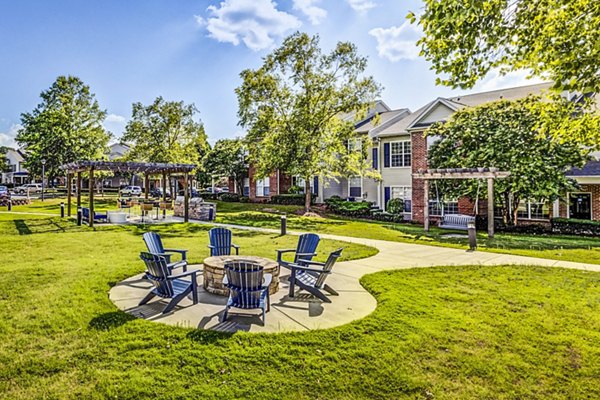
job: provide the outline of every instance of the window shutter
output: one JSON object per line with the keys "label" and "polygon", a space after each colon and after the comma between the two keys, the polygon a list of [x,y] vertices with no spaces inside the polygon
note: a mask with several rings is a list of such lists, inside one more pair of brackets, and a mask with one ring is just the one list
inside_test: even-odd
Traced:
{"label": "window shutter", "polygon": [[384,166],[385,168],[389,168],[390,166],[390,144],[388,143],[384,143]]}
{"label": "window shutter", "polygon": [[315,176],[314,178],[313,189],[313,193],[316,195],[314,196],[318,196],[319,193],[318,188],[319,181],[318,176]]}
{"label": "window shutter", "polygon": [[384,187],[384,210],[387,206],[388,201],[389,202],[391,195],[391,191],[390,187]]}
{"label": "window shutter", "polygon": [[374,147],[372,150],[372,168],[376,170],[378,169],[378,148]]}

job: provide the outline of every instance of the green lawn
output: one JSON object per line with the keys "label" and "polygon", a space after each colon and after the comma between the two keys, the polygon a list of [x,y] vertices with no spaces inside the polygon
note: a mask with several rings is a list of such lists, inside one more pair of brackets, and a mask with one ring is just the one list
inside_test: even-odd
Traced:
{"label": "green lawn", "polygon": [[[537,398],[541,399],[598,398],[600,394],[600,273],[530,267],[445,267],[384,272],[363,277],[362,284],[379,300],[377,310],[368,317],[338,328],[305,333],[265,334],[228,334],[169,326],[137,319],[117,310],[106,296],[112,284],[144,270],[136,255],[143,248],[140,227],[98,228],[94,231],[54,217],[1,214],[0,219],[0,249],[4,261],[0,266],[0,302],[3,312],[0,322],[0,398],[13,399],[55,398],[182,399],[212,398],[301,399],[394,399]],[[207,225],[180,224],[158,227],[168,246],[190,248],[193,262],[206,256]],[[296,239],[248,232],[235,232],[244,253],[272,256],[274,248],[289,246]],[[362,257],[373,253],[373,249],[349,244],[345,257]],[[323,240],[321,253],[340,244]]]}
{"label": "green lawn", "polygon": [[[281,213],[287,213],[289,230],[307,231],[357,237],[467,249],[469,244],[466,238],[450,238],[446,236],[450,231],[433,228],[428,234],[423,231],[422,226],[411,224],[398,224],[346,219],[332,216],[325,218],[305,218],[296,214],[302,207],[264,204],[238,203],[230,203],[217,201],[217,222],[259,227],[280,228]],[[497,233],[494,239],[488,239],[486,233],[480,233],[478,237],[479,250],[500,253],[512,254],[566,261],[600,264],[600,240],[596,238],[575,236],[508,234]],[[37,201],[30,205],[13,207],[15,211],[59,213],[60,199],[51,199],[43,204]],[[116,208],[116,198],[112,197],[98,198],[97,205],[99,210]]]}
{"label": "green lawn", "polygon": [[[468,240],[464,238],[451,238],[447,236],[450,231],[432,227],[429,233],[425,233],[422,226],[408,223],[398,224],[348,219],[331,216],[327,218],[307,218],[296,215],[294,211],[299,209],[288,206],[283,210],[271,205],[229,203],[219,202],[217,222],[261,227],[278,228],[280,224],[280,215],[276,212],[288,212],[287,223],[289,229],[392,241],[468,249]],[[478,238],[478,250],[483,251],[511,254],[567,261],[600,264],[600,240],[596,238],[575,236],[508,234],[498,233],[493,239],[489,239],[486,233],[479,233]]]}

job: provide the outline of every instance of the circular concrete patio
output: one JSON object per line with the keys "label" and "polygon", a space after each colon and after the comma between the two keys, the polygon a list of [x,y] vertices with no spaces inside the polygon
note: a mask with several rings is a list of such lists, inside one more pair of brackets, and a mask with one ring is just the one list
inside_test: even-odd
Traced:
{"label": "circular concrete patio", "polygon": [[[143,298],[151,287],[151,283],[140,274],[120,282],[110,290],[109,297],[118,308],[137,317],[176,326],[224,331],[279,332],[324,329],[342,325],[366,316],[376,309],[376,300],[360,285],[359,280],[363,275],[385,270],[448,265],[492,265],[513,264],[571,268],[595,271],[600,271],[600,265],[569,262],[485,252],[468,252],[464,250],[350,237],[322,234],[322,238],[359,243],[377,248],[380,252],[373,257],[336,264],[331,275],[327,279],[327,283],[339,292],[339,296],[331,296],[332,303],[323,303],[302,291],[293,298],[287,297],[289,270],[281,270],[279,291],[271,297],[271,309],[266,318],[266,325],[262,326],[258,310],[233,310],[227,322],[220,322],[227,298],[211,294],[202,289],[202,272],[198,276],[199,304],[193,305],[191,299],[183,299],[172,313],[163,315],[162,311],[167,302],[155,300],[144,306],[138,306],[139,301]],[[277,232],[272,230],[226,225],[231,228]],[[188,268],[202,270],[201,265],[192,265]]]}

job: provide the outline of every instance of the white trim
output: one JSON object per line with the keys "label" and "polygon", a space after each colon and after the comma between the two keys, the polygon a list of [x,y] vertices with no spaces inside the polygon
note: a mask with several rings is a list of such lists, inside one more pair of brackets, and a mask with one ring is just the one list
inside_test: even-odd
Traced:
{"label": "white trim", "polygon": [[423,127],[415,127],[415,125],[430,113],[437,105],[442,104],[446,106],[455,112],[460,109],[453,103],[443,98],[439,97],[431,103],[427,108],[406,127],[407,131],[415,129],[423,129]]}
{"label": "white trim", "polygon": [[[410,138],[407,140],[396,140],[387,142],[385,142],[389,144],[390,151],[389,152],[389,164],[390,166],[386,168],[394,169],[411,168],[412,168],[412,163],[413,159],[412,158],[413,154],[412,149],[412,142]],[[392,144],[397,143],[406,143],[406,142],[410,143],[408,147],[410,151],[410,165],[393,166],[392,163]],[[404,152],[404,145],[402,145],[402,161],[404,161],[404,155],[406,155]]]}

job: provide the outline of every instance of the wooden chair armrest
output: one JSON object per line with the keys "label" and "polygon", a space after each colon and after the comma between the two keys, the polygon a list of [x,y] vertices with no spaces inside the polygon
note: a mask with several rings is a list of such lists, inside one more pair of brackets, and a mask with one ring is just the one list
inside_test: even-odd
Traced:
{"label": "wooden chair armrest", "polygon": [[329,273],[332,271],[325,271],[322,269],[318,269],[301,266],[297,264],[290,264],[289,267],[290,268],[293,270],[299,270],[307,272],[324,273]]}
{"label": "wooden chair armrest", "polygon": [[307,265],[315,265],[324,266],[325,264],[324,262],[320,262],[311,260],[304,259],[300,259],[296,262],[299,263],[301,263]]}
{"label": "wooden chair armrest", "polygon": [[272,282],[272,274],[264,274],[263,277],[264,281],[263,282],[263,288],[268,289],[270,285]]}
{"label": "wooden chair armrest", "polygon": [[192,275],[194,280],[196,279],[197,270],[192,270],[190,271],[184,272],[176,275],[172,275],[167,278],[168,280],[180,278]]}

